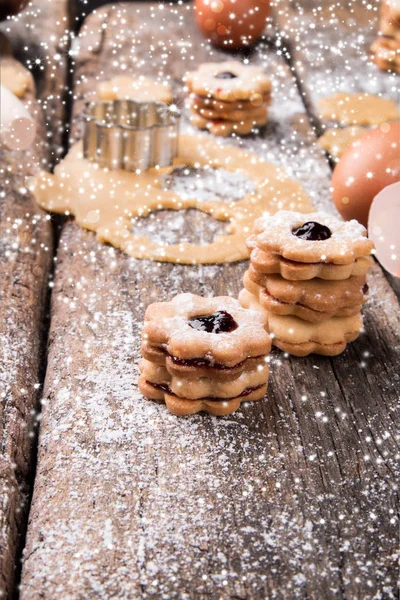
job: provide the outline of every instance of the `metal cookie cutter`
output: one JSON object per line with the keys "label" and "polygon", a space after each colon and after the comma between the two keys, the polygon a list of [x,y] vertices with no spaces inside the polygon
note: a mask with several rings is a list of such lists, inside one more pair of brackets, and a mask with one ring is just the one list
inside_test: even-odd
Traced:
{"label": "metal cookie cutter", "polygon": [[90,160],[98,163],[101,168],[122,169],[129,171],[145,170],[155,166],[165,167],[171,165],[178,152],[179,113],[173,112],[166,104],[154,102],[142,103],[131,100],[117,100],[109,102],[96,101],[89,104],[84,114],[85,127],[83,140],[84,156]]}

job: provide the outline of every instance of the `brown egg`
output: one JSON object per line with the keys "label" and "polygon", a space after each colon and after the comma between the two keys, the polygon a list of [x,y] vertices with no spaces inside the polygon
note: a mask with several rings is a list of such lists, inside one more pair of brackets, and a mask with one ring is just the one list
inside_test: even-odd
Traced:
{"label": "brown egg", "polygon": [[335,204],[341,215],[347,220],[356,219],[367,227],[369,210],[374,197],[385,187],[394,183],[400,181],[400,122],[382,123],[377,129],[369,131],[350,146],[343,155],[335,168],[332,179],[332,193]]}
{"label": "brown egg", "polygon": [[267,20],[270,14],[270,0],[195,0],[195,16],[198,27],[205,37],[215,45],[227,49],[234,49],[254,44],[262,34],[265,28]]}

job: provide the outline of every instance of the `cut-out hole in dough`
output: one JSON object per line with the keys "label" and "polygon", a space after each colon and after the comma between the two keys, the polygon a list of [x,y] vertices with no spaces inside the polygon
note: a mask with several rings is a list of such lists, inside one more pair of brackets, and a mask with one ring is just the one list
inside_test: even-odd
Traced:
{"label": "cut-out hole in dough", "polygon": [[172,244],[189,243],[202,245],[212,243],[217,235],[222,235],[226,234],[227,222],[218,221],[211,216],[194,209],[187,209],[178,211],[168,210],[162,210],[150,213],[148,217],[143,218],[139,217],[132,219],[132,224],[131,233],[138,236],[147,236],[158,244]]}
{"label": "cut-out hole in dough", "polygon": [[[285,171],[253,153],[231,146],[221,146],[210,137],[179,135],[179,154],[174,165],[220,169],[249,179],[254,186],[254,190],[239,200],[228,201],[216,198],[214,190],[212,200],[201,200],[196,196],[184,198],[175,191],[163,188],[163,176],[170,173],[174,167],[165,169],[151,169],[137,174],[124,171],[109,171],[83,158],[81,142],[72,147],[63,161],[56,166],[54,176],[42,171],[36,175],[34,189],[35,197],[39,205],[51,211],[75,215],[78,224],[95,232],[99,241],[112,244],[134,258],[189,264],[214,264],[224,262],[233,262],[248,258],[246,239],[250,234],[255,219],[267,212],[272,214],[281,209],[311,212],[312,206],[311,201],[299,183],[291,179]],[[130,231],[133,218],[142,217],[163,209],[181,210],[191,208],[210,215],[226,225],[226,235],[216,235],[212,243],[195,244],[181,241],[177,244],[159,244],[147,235],[135,235]]]}
{"label": "cut-out hole in dough", "polygon": [[230,202],[242,200],[248,194],[254,192],[255,188],[255,183],[239,171],[235,172],[231,172],[223,168],[180,166],[176,166],[171,172],[163,176],[163,188],[175,191],[180,197],[184,199],[196,197],[199,202],[216,200]]}

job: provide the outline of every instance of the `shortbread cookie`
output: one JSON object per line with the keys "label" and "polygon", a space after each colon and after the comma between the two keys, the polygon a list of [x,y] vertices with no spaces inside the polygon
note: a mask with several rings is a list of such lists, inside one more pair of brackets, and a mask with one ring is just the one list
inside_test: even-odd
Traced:
{"label": "shortbread cookie", "polygon": [[381,4],[380,13],[380,17],[379,30],[382,35],[389,36],[400,40],[400,5],[398,1],[394,0],[382,0]]}
{"label": "shortbread cookie", "polygon": [[[170,411],[178,415],[192,414],[202,410],[217,415],[228,414],[237,408],[242,401],[261,399],[266,393],[269,370],[266,359],[271,347],[271,340],[266,330],[267,317],[257,312],[243,309],[238,301],[230,297],[204,298],[190,294],[180,294],[170,302],[151,304],[146,311],[142,337],[142,354],[144,358],[140,363],[139,388],[147,398],[165,402]],[[220,379],[219,373],[227,369],[231,377]],[[178,368],[175,372],[175,362]]]}
{"label": "shortbread cookie", "polygon": [[381,21],[380,28],[379,30],[380,36],[384,37],[389,38],[395,41],[400,42],[400,27],[393,24],[395,23],[388,21]]}
{"label": "shortbread cookie", "polygon": [[139,363],[139,369],[141,373],[139,381],[146,381],[156,385],[158,389],[169,389],[170,393],[179,397],[191,400],[196,400],[205,398],[216,397],[220,399],[229,399],[239,397],[248,390],[260,387],[267,384],[269,373],[268,363],[264,362],[263,367],[243,372],[237,377],[224,382],[214,380],[208,377],[193,379],[171,375],[165,366],[157,365],[147,360],[143,359]]}
{"label": "shortbread cookie", "polygon": [[389,70],[400,74],[400,6],[397,0],[382,0],[380,12],[379,33],[378,37],[371,46],[371,54],[374,61],[381,70]]}
{"label": "shortbread cookie", "polygon": [[139,387],[142,394],[149,399],[164,402],[169,412],[177,416],[187,416],[201,412],[205,412],[215,416],[226,416],[236,411],[240,406],[242,402],[246,402],[260,400],[264,397],[267,391],[267,384],[254,389],[248,389],[240,397],[228,399],[206,398],[193,400],[182,398],[172,394],[167,390],[157,389],[150,384],[139,380]]}
{"label": "shortbread cookie", "polygon": [[347,344],[353,341],[358,337],[363,325],[362,314],[346,317],[335,317],[321,323],[309,323],[294,316],[280,316],[269,313],[268,318],[269,330],[273,337],[273,344],[281,349],[297,356],[303,356],[314,353],[330,356],[334,356],[343,352]]}
{"label": "shortbread cookie", "polygon": [[339,92],[332,96],[319,99],[318,106],[320,114],[324,119],[337,121],[343,125],[364,125],[368,126],[377,125],[387,121],[396,120],[399,118],[399,111],[396,104],[393,100],[366,93],[352,94],[344,92]]}
{"label": "shortbread cookie", "polygon": [[347,265],[354,262],[358,258],[370,255],[374,245],[366,236],[366,229],[356,220],[343,221],[336,217],[324,212],[317,212],[306,215],[292,211],[279,211],[274,216],[266,215],[256,220],[254,226],[256,246],[264,251],[276,253],[284,258],[300,263],[330,263],[342,265]]}
{"label": "shortbread cookie", "polygon": [[391,37],[379,36],[371,46],[371,55],[376,65],[382,70],[386,71],[391,70],[397,73],[400,73],[400,41]]}
{"label": "shortbread cookie", "polygon": [[172,88],[167,84],[161,83],[149,77],[141,76],[134,78],[128,76],[122,75],[117,76],[110,80],[102,82],[98,85],[97,92],[98,96],[101,100],[108,101],[119,99],[130,99],[139,102],[164,102],[170,104],[173,100]]}
{"label": "shortbread cookie", "polygon": [[248,247],[250,251],[250,260],[253,268],[260,273],[273,274],[281,274],[283,278],[295,281],[304,281],[314,278],[318,278],[326,280],[337,280],[346,279],[352,276],[360,276],[365,275],[372,264],[372,257],[360,257],[353,262],[345,265],[341,265],[321,262],[315,263],[302,263],[289,260],[273,252],[268,251],[264,251],[254,246],[253,240],[257,236],[251,236],[248,240]]}
{"label": "shortbread cookie", "polygon": [[265,312],[268,316],[268,327],[273,339],[273,344],[282,350],[296,356],[304,356],[313,353],[329,356],[336,356],[345,350],[347,343],[353,341],[358,337],[363,325],[361,314],[345,317],[335,317],[319,323],[311,323],[294,316],[281,316],[268,312],[261,306],[256,297],[244,288],[239,295],[239,300],[244,308]]}
{"label": "shortbread cookie", "polygon": [[333,308],[329,311],[324,311],[316,310],[298,303],[288,303],[278,299],[267,290],[253,281],[246,272],[244,276],[244,282],[245,289],[251,293],[256,297],[263,308],[272,313],[280,315],[293,315],[310,322],[317,323],[327,320],[334,316],[351,316],[360,312],[362,304],[346,308]]}
{"label": "shortbread cookie", "polygon": [[263,117],[253,118],[249,120],[237,122],[218,120],[209,120],[205,119],[195,112],[191,112],[190,119],[192,124],[199,129],[205,129],[214,135],[224,137],[234,133],[241,135],[246,135],[251,133],[255,128],[266,124],[267,120],[267,116]]}
{"label": "shortbread cookie", "polygon": [[147,309],[145,315],[145,323],[142,334],[142,347],[147,345],[160,348],[178,359],[205,359],[220,364],[231,367],[248,358],[268,354],[270,346],[270,341],[266,329],[266,320],[244,310],[235,298],[227,297],[205,298],[187,293],[176,296],[172,301],[151,304]]}
{"label": "shortbread cookie", "polygon": [[220,63],[208,63],[200,65],[197,70],[186,74],[184,80],[187,87],[190,92],[203,96],[207,96],[227,102],[234,102],[240,100],[250,100],[258,94],[262,96],[271,91],[271,82],[262,68],[255,66],[245,65],[237,61],[227,61]]}
{"label": "shortbread cookie", "polygon": [[199,107],[194,100],[190,100],[187,104],[189,110],[208,120],[223,120],[236,122],[254,119],[264,119],[264,122],[267,122],[268,114],[268,107],[264,104],[258,107],[253,107],[246,109],[239,110],[241,109],[220,112],[212,109],[204,108]]}
{"label": "shortbread cookie", "polygon": [[251,265],[246,273],[247,278],[266,289],[268,293],[278,300],[291,304],[299,304],[317,311],[334,313],[340,308],[360,307],[365,302],[368,289],[365,276],[351,277],[345,280],[334,281],[314,279],[304,281],[300,284],[286,279],[277,274],[259,274]]}
{"label": "shortbread cookie", "polygon": [[195,94],[190,94],[188,100],[198,109],[206,109],[221,113],[225,113],[238,110],[245,111],[258,108],[264,105],[269,106],[271,102],[271,94],[269,92],[263,95],[257,94],[249,100],[243,100],[231,102],[226,102],[210,97],[206,97]]}
{"label": "shortbread cookie", "polygon": [[251,357],[239,362],[232,366],[228,367],[225,365],[206,358],[184,359],[180,359],[170,355],[163,349],[157,348],[147,344],[142,344],[141,351],[143,357],[154,364],[164,366],[172,376],[188,379],[209,378],[219,382],[223,382],[230,381],[247,371],[252,371],[258,368],[262,369],[266,361],[266,356]]}

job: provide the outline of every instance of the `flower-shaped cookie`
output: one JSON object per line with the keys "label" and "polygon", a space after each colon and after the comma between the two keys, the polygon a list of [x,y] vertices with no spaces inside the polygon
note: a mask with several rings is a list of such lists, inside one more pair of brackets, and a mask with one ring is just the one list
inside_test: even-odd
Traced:
{"label": "flower-shaped cookie", "polygon": [[190,379],[171,375],[165,366],[158,365],[142,358],[139,362],[139,368],[142,377],[147,383],[160,390],[183,399],[195,400],[209,398],[216,398],[221,400],[239,397],[244,394],[246,396],[250,390],[255,390],[265,385],[268,380],[269,368],[266,362],[261,366],[253,370],[245,371],[236,377],[231,378],[229,381],[222,382],[206,377],[201,377],[197,379]]}
{"label": "flower-shaped cookie", "polygon": [[269,313],[269,328],[274,337],[274,344],[281,349],[297,356],[303,356],[314,353],[330,356],[334,356],[343,352],[348,342],[354,341],[359,335],[363,325],[363,320],[361,314],[345,317],[334,317],[326,321],[318,323],[310,323],[294,316],[282,316]]}
{"label": "flower-shaped cookie", "polygon": [[255,103],[259,105],[261,99],[269,95],[271,88],[271,81],[261,67],[245,65],[237,61],[227,61],[220,63],[209,63],[201,64],[197,70],[186,74],[184,80],[190,92],[203,96],[207,96],[227,102],[234,102],[238,100],[247,100]]}
{"label": "flower-shaped cookie", "polygon": [[317,311],[334,311],[340,308],[355,307],[360,307],[366,300],[366,294],[368,290],[365,276],[358,277],[354,276],[344,280],[333,281],[316,279],[304,281],[299,285],[298,282],[285,279],[276,274],[267,275],[258,273],[251,265],[246,274],[250,279],[263,288],[273,297],[283,302],[293,304],[299,304],[313,309]]}
{"label": "flower-shaped cookie", "polygon": [[246,272],[243,281],[245,289],[257,298],[260,305],[269,312],[280,315],[291,315],[296,316],[304,320],[316,323],[328,320],[334,316],[350,316],[355,315],[360,312],[362,306],[361,303],[355,306],[337,307],[332,307],[322,310],[318,310],[299,303],[292,303],[281,300],[269,292],[269,291],[253,281],[249,276],[248,272]]}
{"label": "flower-shaped cookie", "polygon": [[173,414],[180,416],[185,416],[204,411],[215,416],[226,416],[236,411],[240,406],[242,402],[246,402],[260,400],[264,397],[267,390],[267,384],[262,385],[255,388],[250,388],[243,394],[237,397],[224,399],[212,398],[189,399],[180,397],[170,393],[166,390],[154,388],[149,382],[143,380],[141,375],[139,379],[139,388],[145,397],[151,400],[155,400],[161,402],[165,402],[167,409]]}
{"label": "flower-shaped cookie", "polygon": [[348,342],[354,341],[359,335],[362,329],[363,321],[360,313],[351,316],[339,317],[333,317],[322,322],[310,322],[296,316],[284,316],[265,311],[257,297],[246,289],[242,289],[239,295],[239,300],[244,307],[254,310],[258,310],[268,315],[268,326],[273,339],[273,344],[282,350],[296,356],[304,356],[313,353],[329,356],[336,356],[344,351]]}
{"label": "flower-shaped cookie", "polygon": [[161,349],[170,355],[179,359],[204,359],[211,365],[215,363],[231,367],[249,358],[268,354],[272,343],[266,329],[267,321],[265,316],[256,312],[243,309],[235,298],[227,297],[205,298],[187,293],[176,296],[171,302],[155,303],[149,306],[145,315],[145,323],[142,334],[142,349],[147,347]]}
{"label": "flower-shaped cookie", "polygon": [[256,246],[256,235],[252,235],[245,241],[250,254],[250,262],[253,268],[260,274],[279,274],[286,279],[296,281],[303,281],[315,278],[327,280],[337,280],[346,279],[352,276],[361,276],[366,274],[372,264],[372,257],[360,257],[353,262],[345,265],[337,265],[330,263],[300,263],[288,260],[271,251],[263,251]]}
{"label": "flower-shaped cookie", "polygon": [[400,41],[394,38],[382,36],[379,36],[374,42],[371,47],[371,55],[376,65],[382,70],[392,70],[400,74]]}
{"label": "flower-shaped cookie", "polygon": [[348,264],[354,262],[357,258],[370,255],[374,245],[366,236],[366,229],[357,220],[343,221],[336,217],[324,212],[317,212],[309,214],[282,210],[273,215],[266,215],[256,220],[254,225],[257,247],[264,251],[272,251],[285,258],[296,262],[307,263],[319,263]]}

